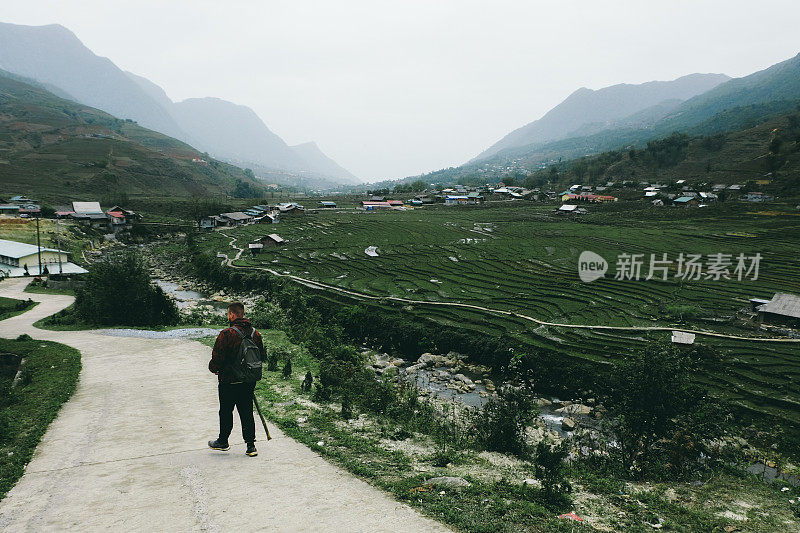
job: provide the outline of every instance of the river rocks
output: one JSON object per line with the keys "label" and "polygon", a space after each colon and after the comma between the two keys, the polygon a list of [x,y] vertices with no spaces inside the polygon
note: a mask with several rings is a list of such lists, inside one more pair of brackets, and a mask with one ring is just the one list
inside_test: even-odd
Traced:
{"label": "river rocks", "polygon": [[549,407],[553,405],[553,402],[544,398],[537,398],[534,402],[537,406],[541,408],[545,407]]}
{"label": "river rocks", "polygon": [[593,408],[579,403],[564,406],[555,410],[556,413],[570,415],[587,415],[592,412]]}
{"label": "river rocks", "polygon": [[442,356],[430,354],[431,353],[424,353],[418,358],[417,363],[422,364],[426,366],[433,366],[441,362]]}
{"label": "river rocks", "polygon": [[438,487],[457,488],[466,487],[470,487],[471,483],[460,477],[441,476],[427,480],[427,483],[431,484]]}
{"label": "river rocks", "polygon": [[571,418],[567,417],[566,417],[562,419],[561,427],[563,431],[573,431],[577,426],[576,422]]}
{"label": "river rocks", "polygon": [[462,382],[466,385],[470,386],[471,385],[474,389],[474,385],[473,381],[466,376],[462,374],[459,373],[454,376],[454,379]]}
{"label": "river rocks", "polygon": [[412,365],[406,368],[405,371],[408,374],[414,374],[421,370],[425,368],[425,365],[421,364],[417,363],[419,364]]}

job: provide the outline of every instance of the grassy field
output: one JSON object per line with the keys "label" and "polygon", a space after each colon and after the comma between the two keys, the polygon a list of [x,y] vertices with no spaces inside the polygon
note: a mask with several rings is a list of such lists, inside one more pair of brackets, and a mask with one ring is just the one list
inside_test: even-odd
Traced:
{"label": "grassy field", "polygon": [[[739,317],[751,297],[770,298],[776,292],[800,293],[800,217],[793,206],[771,206],[769,210],[733,202],[703,209],[647,208],[628,203],[610,206],[590,206],[590,214],[577,218],[556,215],[552,204],[502,203],[472,208],[428,207],[416,210],[369,213],[351,210],[321,211],[315,215],[283,220],[279,226],[250,226],[201,236],[209,249],[231,253],[230,236],[242,247],[263,234],[275,232],[288,241],[282,248],[268,248],[254,259],[245,254],[238,264],[260,266],[371,295],[401,297],[422,302],[457,302],[510,311],[557,323],[620,326],[678,326],[742,336],[764,335]],[[698,337],[698,342],[719,350],[722,359],[717,371],[698,377],[711,391],[740,405],[800,423],[800,345]],[[594,331],[556,327],[544,327],[518,317],[462,308],[411,304],[403,308],[409,314],[491,335],[508,335],[528,345],[600,362],[611,361],[642,342],[643,332]],[[620,253],[645,254],[642,278],[647,274],[649,255],[666,253],[674,261],[679,253],[762,255],[758,280],[676,280],[674,262],[668,280],[613,280],[616,258]],[[578,255],[584,250],[596,251],[609,262],[609,275],[592,283],[582,283],[577,276]],[[377,257],[364,253],[374,245]],[[665,339],[669,332],[651,334]]]}
{"label": "grassy field", "polygon": [[0,498],[4,497],[24,471],[25,465],[29,462],[40,439],[64,402],[69,398],[74,390],[81,367],[80,354],[77,350],[54,342],[31,340],[0,339],[0,352],[15,355],[23,359],[21,378],[15,386],[11,386],[17,366],[3,367],[4,371],[0,376]]}
{"label": "grassy field", "polygon": [[26,301],[3,297],[0,297],[0,320],[4,320],[20,314],[35,306],[39,302],[34,302],[30,300]]}

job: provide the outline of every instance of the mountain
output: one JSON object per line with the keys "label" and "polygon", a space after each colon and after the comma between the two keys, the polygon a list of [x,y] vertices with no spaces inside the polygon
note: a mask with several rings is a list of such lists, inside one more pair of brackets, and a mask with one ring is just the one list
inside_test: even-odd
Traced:
{"label": "mountain", "polygon": [[202,161],[203,155],[187,144],[143,127],[132,121],[118,118],[97,109],[65,99],[45,90],[35,81],[28,83],[20,76],[0,71],[0,186],[4,195],[22,194],[51,201],[61,201],[84,198],[109,200],[122,197],[153,196],[200,196],[210,194],[230,194],[241,181],[256,189],[260,185],[239,168],[216,160]]}
{"label": "mountain", "polygon": [[360,181],[325,156],[323,160],[314,155],[314,161],[307,161],[270,130],[251,109],[215,98],[197,98],[174,104],[163,89],[146,78],[121,70],[109,59],[96,56],[72,32],[60,25],[28,26],[0,23],[0,68],[36,81],[58,95],[105,111],[115,116],[135,120],[144,127],[184,141],[216,157],[246,166],[256,166],[305,176],[310,173],[325,178],[352,183]]}
{"label": "mountain", "polygon": [[545,114],[542,118],[513,131],[476,157],[473,161],[487,158],[505,149],[540,143],[545,143],[575,136],[584,128],[593,123],[598,130],[617,128],[623,120],[630,116],[654,107],[669,105],[669,101],[683,101],[705,92],[730,79],[727,75],[720,74],[691,74],[672,81],[654,81],[636,85],[620,84],[597,90],[581,88],[574,92],[562,102]]}
{"label": "mountain", "polygon": [[661,131],[690,128],[728,109],[750,106],[759,106],[779,102],[790,102],[800,99],[800,53],[794,57],[744,77],[729,80],[706,92],[688,100],[679,106],[673,114],[656,125]]}
{"label": "mountain", "polygon": [[341,181],[348,183],[356,184],[360,181],[351,173],[339,165],[325,154],[321,150],[315,142],[309,142],[289,147],[305,161],[310,166],[311,170],[321,174],[337,178]]}
{"label": "mountain", "polygon": [[134,119],[143,126],[176,138],[184,138],[185,134],[168,112],[149,97],[138,85],[131,82],[128,76],[108,59],[96,56],[71,32],[61,25],[28,26],[0,23],[0,68],[7,71],[57,87],[77,101],[105,111],[117,117]]}
{"label": "mountain", "polygon": [[270,161],[272,166],[283,169],[291,169],[295,170],[308,167],[300,156],[293,152],[281,138],[268,129],[251,108],[215,98],[192,98],[172,105],[171,111],[176,118],[191,134],[197,147],[210,153],[223,153],[225,158],[241,163],[252,162]]}

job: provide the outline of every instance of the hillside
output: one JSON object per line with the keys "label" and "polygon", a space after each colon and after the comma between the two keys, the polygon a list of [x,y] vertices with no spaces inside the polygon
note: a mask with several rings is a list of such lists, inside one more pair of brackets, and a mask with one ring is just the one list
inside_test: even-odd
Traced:
{"label": "hillside", "polygon": [[[549,181],[556,188],[575,183],[602,184],[612,181],[619,185],[621,180],[654,182],[670,184],[679,179],[686,179],[688,184],[704,184],[708,189],[713,184],[740,184],[753,190],[765,191],[783,198],[792,198],[800,194],[800,104],[793,111],[781,114],[752,127],[728,133],[693,137],[683,134],[675,134],[669,137],[649,142],[645,148],[611,151],[557,165],[529,176],[525,181],[532,186],[541,186]],[[768,183],[755,184],[767,175]],[[641,197],[641,192],[637,188],[636,197]]]}
{"label": "hillside", "polygon": [[520,147],[537,143],[547,143],[582,134],[610,129],[631,123],[636,124],[646,118],[647,113],[639,117],[631,117],[651,108],[661,109],[673,107],[678,103],[705,92],[730,79],[722,74],[692,74],[670,81],[654,81],[636,85],[620,84],[597,90],[580,88],[539,119],[512,132],[476,157],[473,161],[484,159],[506,149]]}
{"label": "hillside", "polygon": [[102,111],[61,98],[43,89],[0,71],[0,185],[2,194],[25,194],[37,198],[54,201],[74,198],[79,195],[89,198],[111,198],[123,196],[179,196],[221,194],[231,191],[239,180],[257,184],[239,168],[213,160],[206,165],[191,160],[206,157],[183,142],[144,128],[133,122],[117,118]]}
{"label": "hillside", "polygon": [[37,81],[54,94],[104,111],[119,118],[135,120],[143,126],[191,144],[215,157],[246,166],[257,166],[302,175],[310,173],[339,182],[356,183],[357,179],[328,158],[308,162],[268,128],[252,109],[215,98],[200,98],[174,103],[159,86],[147,79],[121,70],[110,59],[97,56],[66,28],[60,25],[28,26],[0,23],[0,69]]}

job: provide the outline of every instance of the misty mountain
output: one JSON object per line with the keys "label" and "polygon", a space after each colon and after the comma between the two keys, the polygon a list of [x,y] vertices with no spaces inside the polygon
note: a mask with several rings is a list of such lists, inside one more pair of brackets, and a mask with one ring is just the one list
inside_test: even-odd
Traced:
{"label": "misty mountain", "polygon": [[202,154],[183,142],[143,127],[135,122],[118,118],[100,110],[58,96],[44,89],[39,82],[0,70],[0,141],[2,172],[0,181],[5,193],[13,192],[60,202],[81,195],[114,203],[114,198],[152,196],[195,196],[209,194],[231,194],[240,182],[246,182],[258,190],[259,184],[239,168],[216,160],[201,161]]}
{"label": "misty mountain", "polygon": [[0,68],[5,70],[58,88],[78,102],[100,109],[117,117],[134,119],[144,127],[178,138],[185,138],[185,134],[168,112],[146,94],[138,85],[131,82],[128,76],[108,59],[97,56],[81,43],[73,33],[60,25],[28,26],[0,23]]}
{"label": "misty mountain", "polygon": [[296,170],[308,168],[302,158],[297,154],[277,135],[271,132],[251,108],[215,98],[191,98],[172,105],[170,109],[173,115],[184,128],[190,132],[196,147],[211,153],[221,153],[227,159],[243,163],[269,161],[273,167]]}
{"label": "misty mountain", "polygon": [[352,174],[322,152],[316,143],[313,141],[289,147],[309,165],[312,171],[331,176],[340,180],[355,184],[360,181]]}
{"label": "misty mountain", "polygon": [[250,165],[307,175],[313,173],[339,181],[358,183],[358,179],[324,155],[311,154],[313,161],[307,161],[268,128],[251,109],[215,98],[190,99],[176,104],[166,94],[162,88],[145,78],[120,70],[111,60],[94,55],[72,32],[60,25],[28,26],[0,23],[0,69],[35,80],[57,95],[100,109],[117,117],[133,119],[143,126],[189,143],[215,157],[246,166]]}
{"label": "misty mountain", "polygon": [[784,102],[789,105],[800,98],[800,54],[745,77],[732,79],[683,103],[670,115],[655,125],[656,129],[660,131],[691,128],[727,110],[749,106],[772,108],[779,102]]}
{"label": "misty mountain", "polygon": [[590,130],[600,131],[624,125],[626,118],[649,109],[655,109],[668,107],[677,101],[681,102],[712,89],[731,78],[722,74],[691,74],[672,81],[654,81],[636,85],[628,84],[620,84],[597,90],[580,88],[547,113],[542,118],[513,131],[475,158],[475,160],[485,159],[505,149],[540,143],[546,143],[586,133]]}

